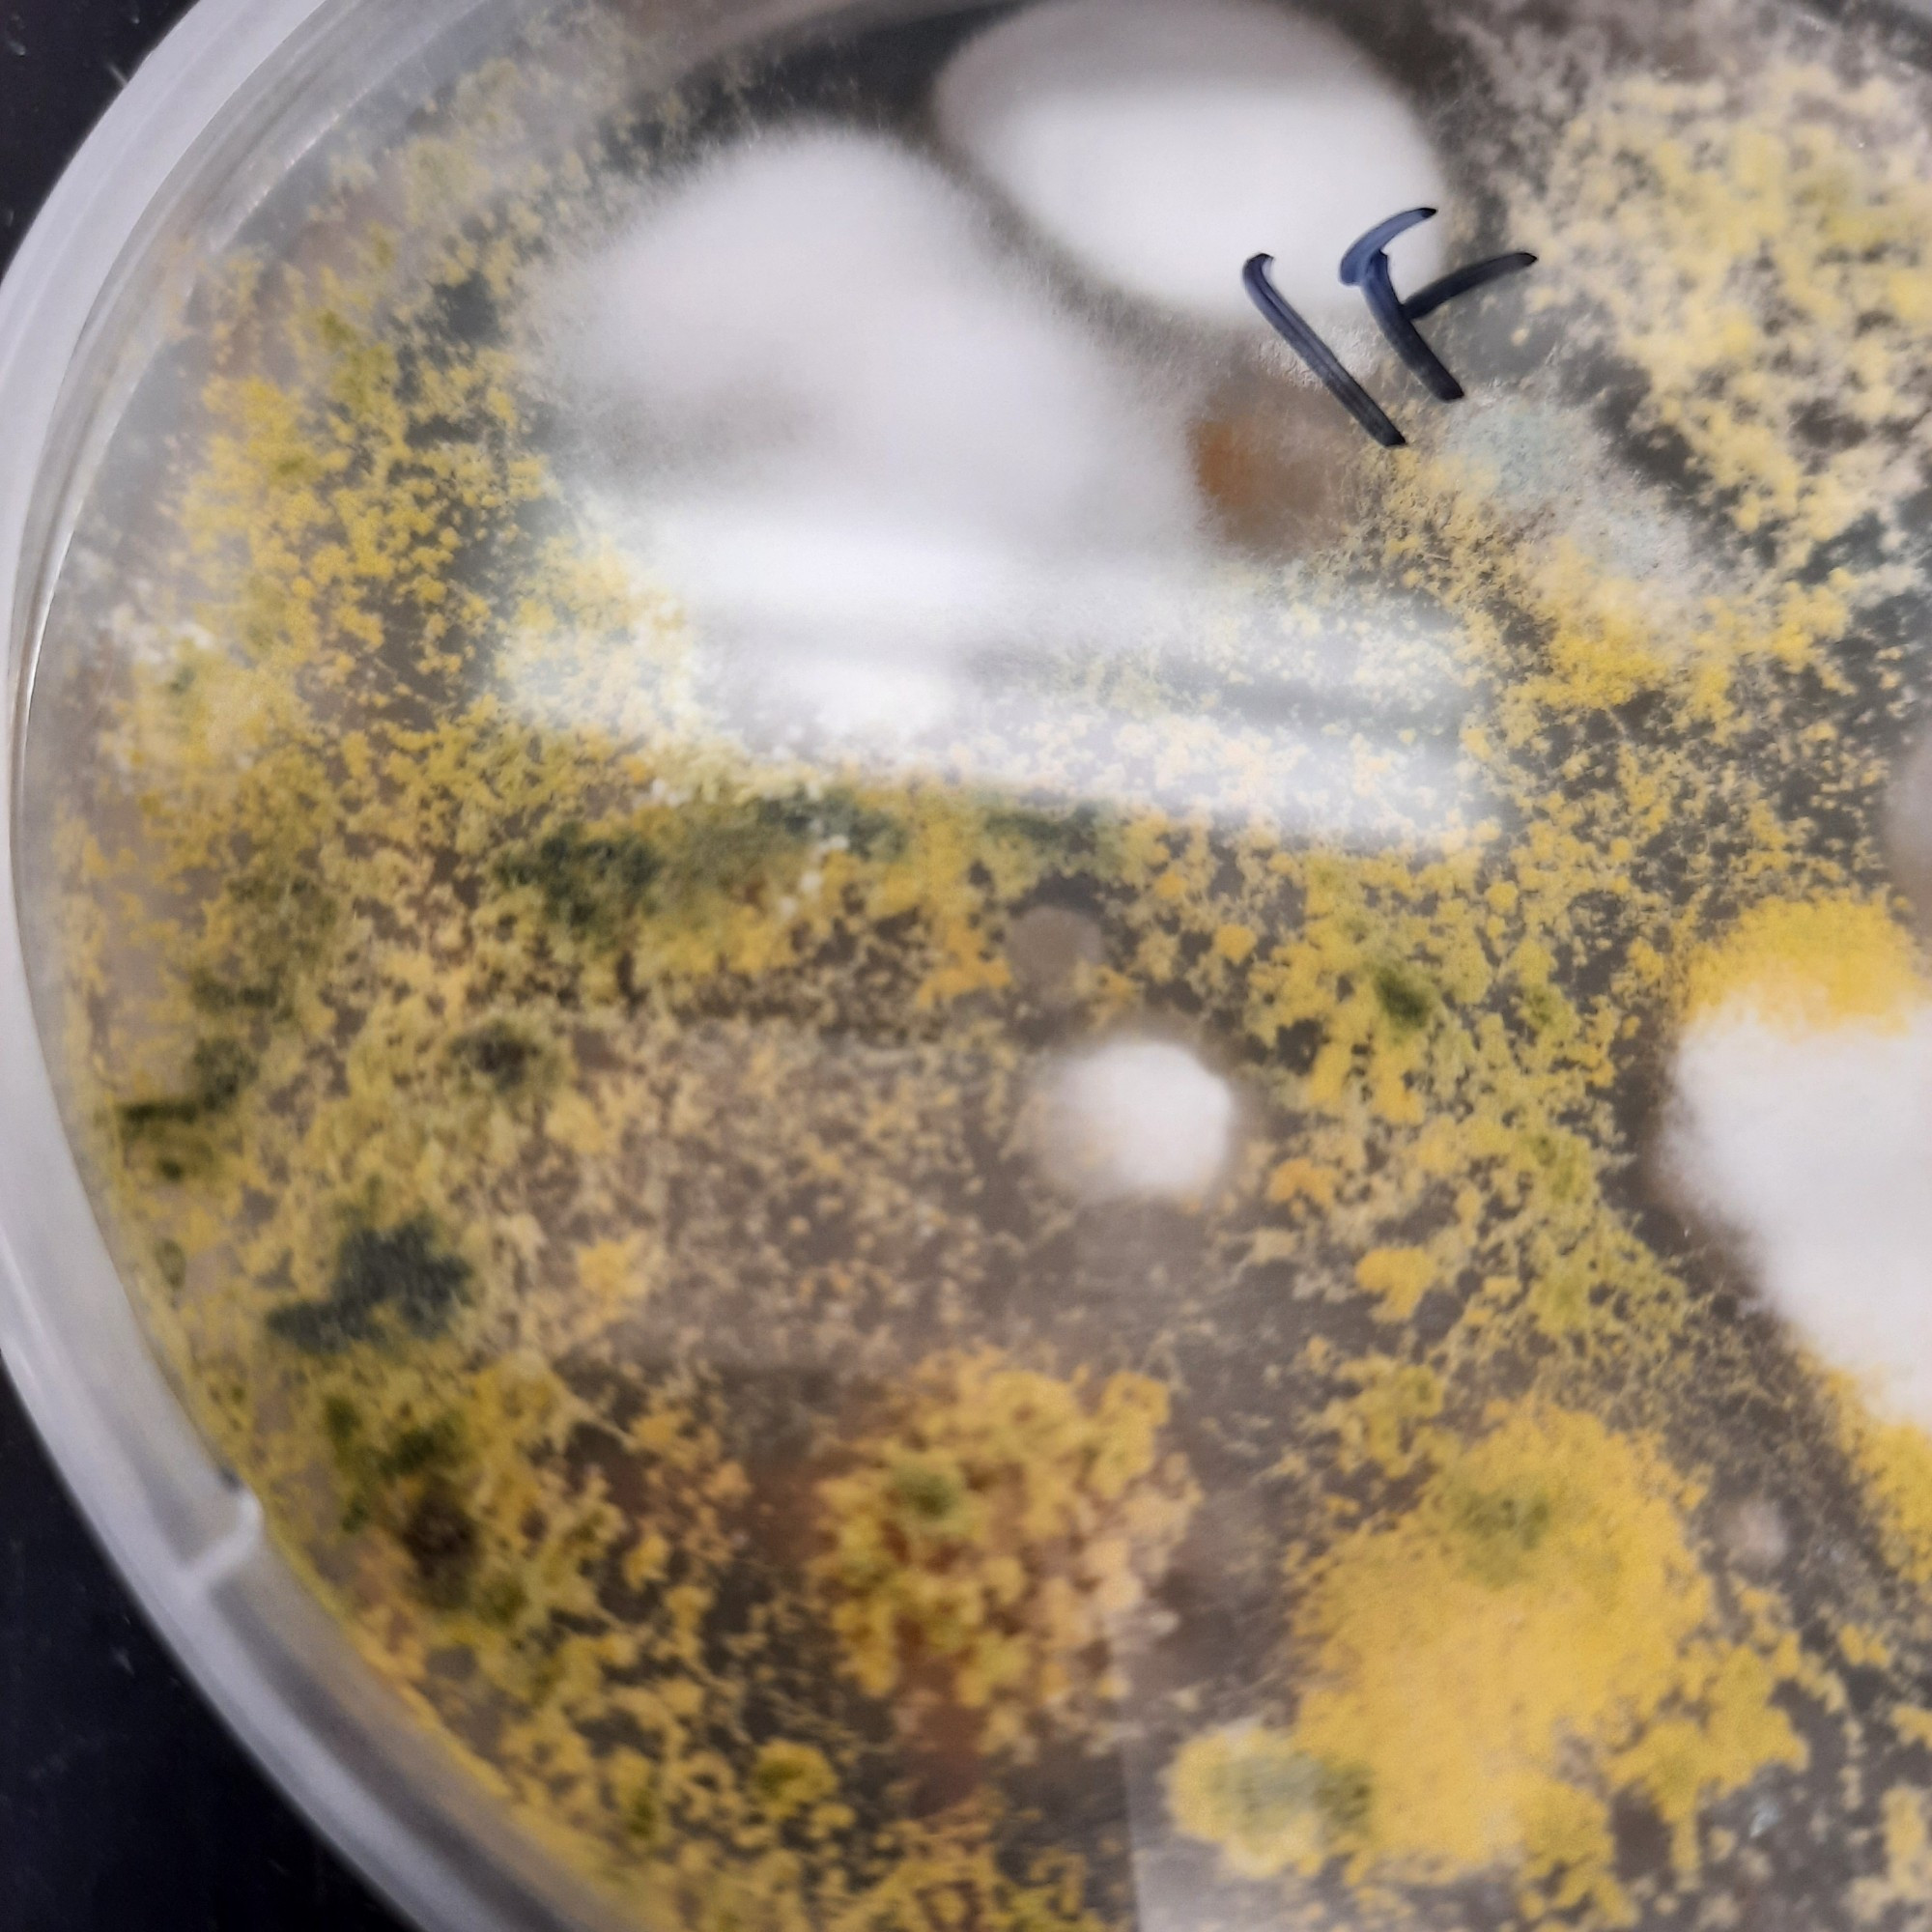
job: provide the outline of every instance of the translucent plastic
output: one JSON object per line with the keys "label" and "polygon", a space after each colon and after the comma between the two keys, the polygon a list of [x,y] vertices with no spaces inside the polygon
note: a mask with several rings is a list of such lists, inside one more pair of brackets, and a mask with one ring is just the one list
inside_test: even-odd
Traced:
{"label": "translucent plastic", "polygon": [[[688,1915],[726,1926],[1085,1927],[1104,1910],[1180,1932],[1414,1893],[1434,1918],[1671,1915],[1810,1886],[1820,1923],[1932,1889],[1909,1853],[1929,1559],[1874,1525],[1900,1439],[1860,1419],[1795,1337],[1815,1311],[1728,1224],[1772,1225],[1787,1189],[1741,1158],[1762,1113],[1719,1055],[1669,1060],[1701,988],[1804,957],[1931,1040],[1905,900],[1931,907],[1923,754],[1906,704],[1848,696],[1868,667],[1857,626],[1890,624],[1908,696],[1927,677],[1913,498],[1876,457],[1914,449],[1925,414],[1869,400],[1803,282],[1843,280],[1859,363],[1915,395],[1913,322],[1932,308],[1932,191],[1868,134],[1923,100],[1925,48],[1907,16],[1753,16],[1736,48],[1711,5],[1690,59],[1664,7],[1577,3],[1553,54],[1513,6],[1335,6],[1281,58],[1378,95],[1345,27],[1421,99],[1446,160],[1397,100],[1396,169],[1370,189],[1443,197],[1442,232],[1485,253],[1529,239],[1506,229],[1556,208],[1542,281],[1522,269],[1429,321],[1470,396],[1407,386],[1352,296],[1303,262],[1343,356],[1405,424],[1414,469],[1370,452],[1240,295],[1247,204],[1205,269],[1186,250],[1122,270],[1145,208],[1129,195],[1110,239],[1002,150],[1004,8],[586,0],[206,0],[128,89],[49,203],[0,294],[0,610],[8,622],[7,876],[0,881],[0,1349],[100,1538],[207,1692],[271,1775],[403,1910],[430,1928],[616,1927],[678,1910],[668,1815],[727,1845]],[[553,520],[506,531],[492,655],[369,655],[398,764],[450,807],[388,879],[358,816],[318,860],[354,881],[375,994],[351,961],[290,1046],[294,994],[238,970],[225,980],[170,904],[200,1086],[167,1088],[87,1002],[141,1012],[158,899],[258,904],[177,862],[94,897],[74,829],[162,750],[171,695],[239,668],[247,702],[273,707],[276,638],[156,642],[127,555],[219,570],[248,489],[354,473],[392,404],[396,473],[468,511],[548,464]],[[288,1119],[354,1088],[347,1038],[380,1001],[406,1044],[377,1065],[383,1109],[422,1103],[380,1212],[291,1171]],[[460,97],[508,183],[554,129],[493,124],[487,84],[555,47],[590,103],[553,153],[553,200],[465,186],[434,104]],[[580,1701],[518,1764],[524,1816],[492,1795],[494,1684],[451,1718],[476,1651],[546,1617],[528,1645]],[[191,1259],[170,1232],[270,1053],[237,1221],[314,1207],[311,1252],[238,1262],[219,1228]],[[474,272],[356,310],[352,248],[408,258],[408,182],[458,183],[448,228]],[[318,645],[287,673],[340,795],[359,783],[364,665]],[[572,1558],[543,1539],[582,1502],[588,1558],[532,1610],[523,1580],[479,1557],[472,1490],[542,1465],[541,1507],[502,1481],[491,1535]],[[515,426],[481,485],[415,380],[469,381],[513,340],[510,403],[457,401]],[[656,1783],[637,1714],[668,1739],[699,1675],[720,1718],[675,1795]],[[483,580],[400,542],[412,647]],[[1859,1249],[1859,1154],[1830,1169],[1826,1248],[1899,1264],[1904,1209]],[[450,1344],[437,1372],[473,1397],[462,1449],[405,1404],[412,1349]],[[212,536],[156,505],[177,438],[228,495]],[[253,279],[296,261],[323,352],[282,386],[285,318]],[[1843,1797],[1833,1753],[1879,1670],[1895,1730]],[[529,1134],[512,1204],[459,1185],[489,1134]],[[1702,326],[1722,252],[1776,355]],[[240,339],[256,441],[238,492],[219,355]],[[344,393],[344,444],[277,441],[274,409]],[[450,929],[514,992],[471,1010],[440,980]],[[1808,34],[1884,69],[1887,94],[1795,60]],[[332,547],[270,562],[292,630]],[[544,1193],[545,1162],[605,1161],[594,1209]],[[282,799],[213,823],[239,877]],[[222,780],[247,777],[254,713],[211,735]],[[568,794],[477,798],[523,756]],[[1818,902],[1754,909],[1739,881],[1796,879]],[[272,909],[298,952],[321,929],[286,880]],[[987,67],[955,96],[935,76],[983,30]],[[1548,181],[1521,178],[1509,111],[1545,140]],[[95,952],[66,944],[64,896],[108,925]],[[348,1106],[317,1161],[390,1124]],[[582,1406],[560,1447],[529,1420],[541,1399]],[[261,1412],[228,1386],[234,1364],[271,1365]],[[409,1641],[371,1668],[391,1590]],[[995,1634],[951,1627],[957,1579]],[[324,639],[367,639],[376,591]]]}
{"label": "translucent plastic", "polygon": [[[0,905],[0,1096],[10,1154],[0,1169],[0,1338],[13,1380],[90,1523],[170,1647],[270,1776],[402,1912],[428,1927],[529,1928],[604,1923],[605,1908],[515,1836],[382,1689],[265,1542],[256,1499],[213,1459],[162,1375],[132,1310],[77,1171],[36,1034],[14,874],[20,859],[11,810]],[[345,113],[404,114],[420,99],[426,61],[456,62],[485,9],[471,4],[317,5],[311,0],[215,0],[197,8],[144,65],[58,185],[17,254],[0,293],[0,402],[10,426],[0,476],[0,610],[8,612],[5,795],[12,801],[42,616],[97,440],[114,426],[116,394],[139,372],[180,283],[237,231]]]}

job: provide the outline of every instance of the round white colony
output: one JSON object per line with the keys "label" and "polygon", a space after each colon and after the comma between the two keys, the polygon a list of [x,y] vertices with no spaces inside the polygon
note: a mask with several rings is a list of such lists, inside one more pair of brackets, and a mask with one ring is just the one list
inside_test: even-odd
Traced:
{"label": "round white colony", "polygon": [[825,723],[921,724],[948,709],[963,654],[1038,632],[1104,632],[1122,582],[1192,555],[1202,516],[1181,403],[1061,305],[1038,278],[998,246],[982,206],[933,163],[883,136],[812,125],[759,136],[721,153],[651,200],[628,229],[564,281],[549,319],[562,389],[573,413],[619,456],[619,497],[648,535],[648,553],[706,630],[771,656],[770,675],[808,690]]}
{"label": "round white colony", "polygon": [[1826,1362],[1856,1375],[1892,1411],[1932,1427],[1932,1004],[1917,1006],[1900,1026],[1849,1024],[1794,1036],[1745,1013],[1725,1012],[1691,1025],[1677,1051],[1668,1153],[1676,1181],[1696,1207],[1734,1233],[1764,1297]]}
{"label": "round white colony", "polygon": [[1233,1089],[1181,1045],[1156,1039],[1123,1037],[1062,1063],[1048,1081],[1038,1125],[1040,1154],[1051,1177],[1069,1191],[1096,1200],[1139,1198],[1186,1204],[1200,1201],[1225,1174],[1233,1149],[1238,1113]]}
{"label": "round white colony", "polygon": [[[1381,219],[1413,206],[1439,206],[1446,191],[1439,164],[1410,101],[1348,40],[1323,24],[1245,0],[1048,0],[972,40],[941,74],[935,105],[943,137],[1096,278],[1198,321],[1236,324],[1253,319],[1240,271],[1252,254],[1273,254],[1276,287],[1319,329],[1343,328],[1365,319],[1360,296],[1339,284],[1338,262],[1349,244]],[[1440,271],[1435,223],[1403,237],[1390,251],[1400,285],[1412,288]]]}
{"label": "round white colony", "polygon": [[570,386],[628,420],[645,461],[754,489],[813,516],[860,516],[921,533],[915,550],[959,531],[1029,553],[1171,545],[1190,535],[1199,516],[1182,416],[995,247],[980,207],[935,166],[882,136],[817,127],[763,136],[725,151],[654,202],[569,288]]}

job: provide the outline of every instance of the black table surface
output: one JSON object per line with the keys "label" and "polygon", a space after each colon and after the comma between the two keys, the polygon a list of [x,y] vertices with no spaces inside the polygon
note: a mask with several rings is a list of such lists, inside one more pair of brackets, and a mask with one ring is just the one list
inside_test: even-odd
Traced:
{"label": "black table surface", "polygon": [[[0,1932],[398,1932],[398,1925],[272,1790],[173,1664],[90,1538],[4,1377],[0,1377]],[[184,11],[185,0],[0,0],[0,267],[7,262],[64,164],[145,54]]]}

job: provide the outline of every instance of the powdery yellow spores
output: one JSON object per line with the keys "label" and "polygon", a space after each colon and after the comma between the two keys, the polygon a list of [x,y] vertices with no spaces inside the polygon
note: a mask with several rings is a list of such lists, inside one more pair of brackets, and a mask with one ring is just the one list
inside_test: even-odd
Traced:
{"label": "powdery yellow spores", "polygon": [[1437,1266],[1427,1251],[1417,1247],[1386,1248],[1373,1249],[1356,1264],[1355,1278],[1360,1289],[1378,1299],[1378,1318],[1391,1321],[1406,1321],[1435,1282]]}
{"label": "powdery yellow spores", "polygon": [[850,1675],[872,1695],[916,1695],[926,1673],[936,1671],[946,1696],[980,1718],[986,1748],[1028,1751],[1039,1720],[1063,1728],[1092,1725],[1094,1699],[1111,1688],[1104,1653],[1164,1569],[1199,1494],[1181,1460],[1161,1448],[1170,1401],[1164,1386],[1141,1375],[1117,1374],[1094,1390],[1017,1367],[990,1351],[928,1365],[886,1427],[857,1446],[854,1468],[823,1482],[816,1492],[829,1542],[812,1572]]}
{"label": "powdery yellow spores", "polygon": [[1359,1769],[1362,1794],[1355,1817],[1330,1828],[1358,1867],[1442,1881],[1489,1868],[1514,1869],[1559,1904],[1590,1903],[1612,1923],[1628,1919],[1629,1905],[1613,1869],[1610,1803],[1619,1788],[1643,1797],[1683,1834],[1680,1850],[1694,1859],[1694,1809],[1706,1799],[1738,1788],[1768,1764],[1802,1765],[1805,1747],[1772,1700],[1781,1664],[1723,1633],[1717,1596],[1688,1539],[1685,1517],[1696,1493],[1649,1442],[1614,1433],[1588,1415],[1532,1404],[1503,1416],[1487,1435],[1441,1463],[1407,1515],[1345,1536],[1309,1584],[1293,1616],[1290,1657],[1305,1684],[1291,1743],[1313,1765]]}
{"label": "powdery yellow spores", "polygon": [[1881,902],[1838,896],[1813,900],[1773,899],[1748,908],[1718,941],[1692,954],[1684,973],[1684,1009],[1691,1024],[1747,1016],[1790,1035],[1850,1025],[1902,1029],[1916,1009],[1932,996],[1912,938]]}
{"label": "powdery yellow spores", "polygon": [[1284,1732],[1251,1724],[1207,1733],[1189,1742],[1177,1756],[1169,1776],[1169,1804],[1176,1824],[1186,1834],[1218,1847],[1229,1871],[1248,1879],[1266,1879],[1289,1869],[1311,1870],[1319,1866],[1328,1846],[1323,1827],[1323,1771]]}
{"label": "powdery yellow spores", "polygon": [[1881,1412],[1866,1402],[1854,1378],[1840,1375],[1830,1381],[1830,1402],[1839,1444],[1860,1478],[1866,1505],[1871,1510],[1891,1564],[1919,1586],[1932,1583],[1932,1439],[1920,1428]]}

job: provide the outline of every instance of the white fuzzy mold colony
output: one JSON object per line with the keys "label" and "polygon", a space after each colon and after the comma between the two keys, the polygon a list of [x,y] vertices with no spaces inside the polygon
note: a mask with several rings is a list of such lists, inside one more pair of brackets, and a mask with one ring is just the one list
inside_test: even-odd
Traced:
{"label": "white fuzzy mold colony", "polygon": [[[1252,317],[1238,270],[1258,251],[1273,254],[1275,285],[1319,329],[1343,328],[1362,322],[1361,298],[1339,284],[1338,263],[1351,242],[1386,216],[1415,206],[1440,207],[1446,193],[1440,165],[1409,101],[1340,33],[1312,20],[1239,0],[1049,0],[972,41],[942,76],[936,100],[944,137],[1046,234],[1101,281],[1198,321],[1241,326]],[[1438,240],[1427,227],[1400,240],[1390,254],[1410,288],[1439,271]]]}
{"label": "white fuzzy mold colony", "polygon": [[[587,509],[691,617],[699,691],[722,728],[777,756],[864,757],[890,770],[942,768],[966,781],[1276,816],[1313,832],[1365,842],[1469,821],[1455,740],[1463,699],[1440,640],[1397,611],[1312,624],[1292,612],[1278,575],[1216,541],[1197,464],[1194,415],[1225,370],[1226,340],[1212,328],[1173,341],[1162,363],[1078,302],[1056,270],[1011,245],[985,192],[892,137],[823,123],[750,133],[649,192],[626,227],[560,275],[536,322]],[[1197,105],[1227,62],[1228,107],[1242,127],[1258,87],[1291,122],[1314,108],[1295,63],[1313,60],[1324,102],[1364,67],[1326,33],[1232,7],[1125,8],[1118,15],[1127,71],[1164,44],[1177,18],[1197,23],[1211,60],[1184,67]],[[1045,22],[1044,73],[1064,71],[1056,49],[1088,11],[1050,7],[974,42],[941,85],[947,121],[961,136],[1019,28]],[[1106,218],[1148,228],[1158,255],[1170,193],[1130,171]],[[1143,135],[1161,154],[1184,152],[1154,92]],[[1199,222],[1219,220],[1221,187],[1205,178],[1188,187]],[[1218,258],[1230,288],[1259,238],[1245,230]],[[1126,658],[1138,666],[1122,697],[1097,670]],[[1173,716],[1156,729],[1149,694],[1165,694]],[[1386,149],[1375,110],[1360,138]],[[1310,245],[1273,231],[1291,256]],[[1323,105],[1318,146],[1335,138]]]}
{"label": "white fuzzy mold colony", "polygon": [[1228,1170],[1238,1112],[1230,1086],[1180,1045],[1153,1039],[1119,1039],[1060,1065],[1047,1085],[1039,1122],[1039,1145],[1042,1161],[1059,1185],[1094,1201],[1140,1199],[1187,1205],[1200,1202]]}
{"label": "white fuzzy mold colony", "polygon": [[723,155],[667,194],[577,280],[563,303],[572,386],[606,430],[652,456],[650,546],[700,617],[734,633],[807,646],[835,638],[840,657],[887,657],[899,668],[943,669],[945,658],[1140,577],[1157,576],[1189,555],[1202,518],[1181,408],[1068,316],[1037,282],[995,250],[984,213],[937,168],[888,139],[834,128],[762,136]]}
{"label": "white fuzzy mold colony", "polygon": [[1858,1376],[1886,1407],[1932,1427],[1932,1002],[1895,1022],[1844,1024],[1795,1034],[1733,1008],[1692,1024],[1678,1050],[1669,1157],[1686,1192],[1701,1209],[1735,1235],[1759,1291],[1824,1361]]}
{"label": "white fuzzy mold colony", "polygon": [[1183,416],[1059,309],[1038,284],[996,254],[982,212],[937,168],[883,138],[828,128],[766,136],[725,153],[649,211],[596,267],[579,344],[581,376],[672,465],[774,520],[879,531],[909,566],[989,554],[1005,557],[1174,551],[1193,537],[1199,519]]}
{"label": "white fuzzy mold colony", "polygon": [[1712,555],[1713,546],[1665,489],[1635,472],[1611,450],[1598,426],[1546,401],[1507,394],[1473,401],[1451,415],[1442,447],[1477,473],[1492,510],[1527,540],[1572,548],[1629,595],[1643,600],[1662,629],[1674,618],[1678,629],[1693,635],[1699,598],[1736,590]]}

